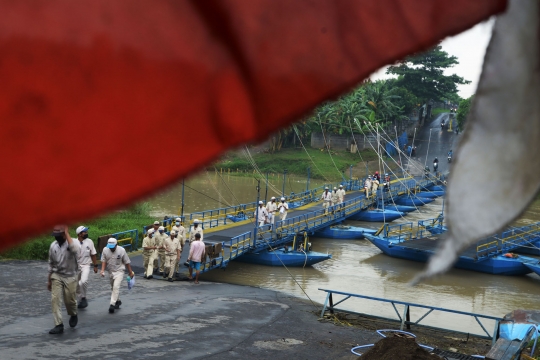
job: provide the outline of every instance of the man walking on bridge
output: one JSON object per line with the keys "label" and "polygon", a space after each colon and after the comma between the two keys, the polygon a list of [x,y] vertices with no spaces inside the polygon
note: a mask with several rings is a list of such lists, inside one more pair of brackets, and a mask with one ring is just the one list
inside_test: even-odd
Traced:
{"label": "man walking on bridge", "polygon": [[287,212],[289,208],[288,204],[286,202],[284,197],[281,197],[281,201],[278,206],[278,210],[280,214],[281,220],[282,221],[284,221],[285,220],[287,216]]}
{"label": "man walking on bridge", "polygon": [[273,197],[270,199],[272,200],[267,203],[266,207],[268,214],[268,222],[273,225],[275,220],[275,213],[277,209],[276,199],[277,198]]}
{"label": "man walking on bridge", "polygon": [[181,252],[181,246],[179,240],[176,236],[176,231],[171,229],[170,236],[165,239],[164,247],[166,252],[166,260],[164,268],[165,272],[163,276],[164,278],[168,276],[168,281],[173,283],[173,277],[175,273],[176,266],[180,258]]}
{"label": "man walking on bridge", "polygon": [[189,279],[193,281],[193,268],[196,271],[195,284],[199,284],[198,280],[201,266],[202,259],[204,259],[205,245],[201,240],[201,236],[198,232],[195,236],[194,241],[190,245],[190,252],[188,257],[189,267]]}
{"label": "man walking on bridge", "polygon": [[257,218],[258,225],[259,227],[264,225],[267,222],[268,218],[268,213],[267,209],[262,205],[264,205],[263,201],[259,201],[259,206],[256,210],[254,214]]}
{"label": "man walking on bridge", "polygon": [[321,199],[323,202],[324,214],[327,215],[328,213],[328,209],[331,203],[332,199],[332,193],[329,192],[329,188],[325,186],[325,190],[322,195]]}
{"label": "man walking on bridge", "polygon": [[143,277],[149,279],[153,278],[153,263],[155,258],[157,254],[157,248],[155,245],[155,241],[154,236],[155,230],[151,227],[147,232],[147,236],[143,240],[142,246],[143,248],[143,266],[145,273]]}
{"label": "man walking on bridge", "polygon": [[193,225],[190,229],[190,245],[194,240],[195,242],[195,238],[196,234],[199,234],[200,236],[201,241],[203,241],[203,231],[202,226],[198,226],[200,225],[200,221],[198,219],[194,219],[193,221]]}

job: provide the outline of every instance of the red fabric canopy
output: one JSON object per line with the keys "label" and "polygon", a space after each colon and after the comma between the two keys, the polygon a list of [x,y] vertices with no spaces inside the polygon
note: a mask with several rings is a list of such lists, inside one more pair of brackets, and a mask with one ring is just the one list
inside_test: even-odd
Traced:
{"label": "red fabric canopy", "polygon": [[0,200],[4,208],[0,223],[0,249],[14,244],[55,224],[89,217],[147,196],[204,165],[229,148],[248,141],[262,140],[272,132],[290,123],[322,101],[348,90],[383,65],[433,45],[445,36],[455,34],[505,9],[506,0],[389,0],[367,1],[337,0],[224,0],[162,1],[54,0],[16,1],[0,0],[0,155],[4,172],[0,180]]}

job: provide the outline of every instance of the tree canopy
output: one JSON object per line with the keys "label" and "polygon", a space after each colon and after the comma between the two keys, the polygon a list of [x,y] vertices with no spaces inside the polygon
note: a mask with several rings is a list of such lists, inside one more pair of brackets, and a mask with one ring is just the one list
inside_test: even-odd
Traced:
{"label": "tree canopy", "polygon": [[466,121],[468,115],[474,98],[474,95],[466,99],[462,100],[459,104],[459,107],[457,113],[457,117],[458,125],[460,129],[464,129],[464,128]]}
{"label": "tree canopy", "polygon": [[451,94],[457,94],[457,85],[471,83],[456,74],[448,75],[444,75],[444,70],[450,68],[459,63],[456,56],[451,56],[439,45],[426,52],[417,54],[407,58],[400,63],[389,67],[386,73],[397,75],[396,85],[405,88],[423,102],[430,100],[428,99],[440,100],[454,96]]}

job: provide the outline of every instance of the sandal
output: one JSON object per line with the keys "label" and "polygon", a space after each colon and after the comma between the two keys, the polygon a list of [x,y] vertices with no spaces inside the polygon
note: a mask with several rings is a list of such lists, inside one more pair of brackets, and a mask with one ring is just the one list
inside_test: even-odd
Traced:
{"label": "sandal", "polygon": [[194,284],[199,284],[199,282],[197,281],[195,281]]}

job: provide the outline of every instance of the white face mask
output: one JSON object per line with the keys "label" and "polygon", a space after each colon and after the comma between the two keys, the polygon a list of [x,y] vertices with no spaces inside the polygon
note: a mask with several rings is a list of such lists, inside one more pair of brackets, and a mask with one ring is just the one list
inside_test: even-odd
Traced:
{"label": "white face mask", "polygon": [[179,226],[180,226],[181,223],[180,222],[176,222],[176,225]]}

